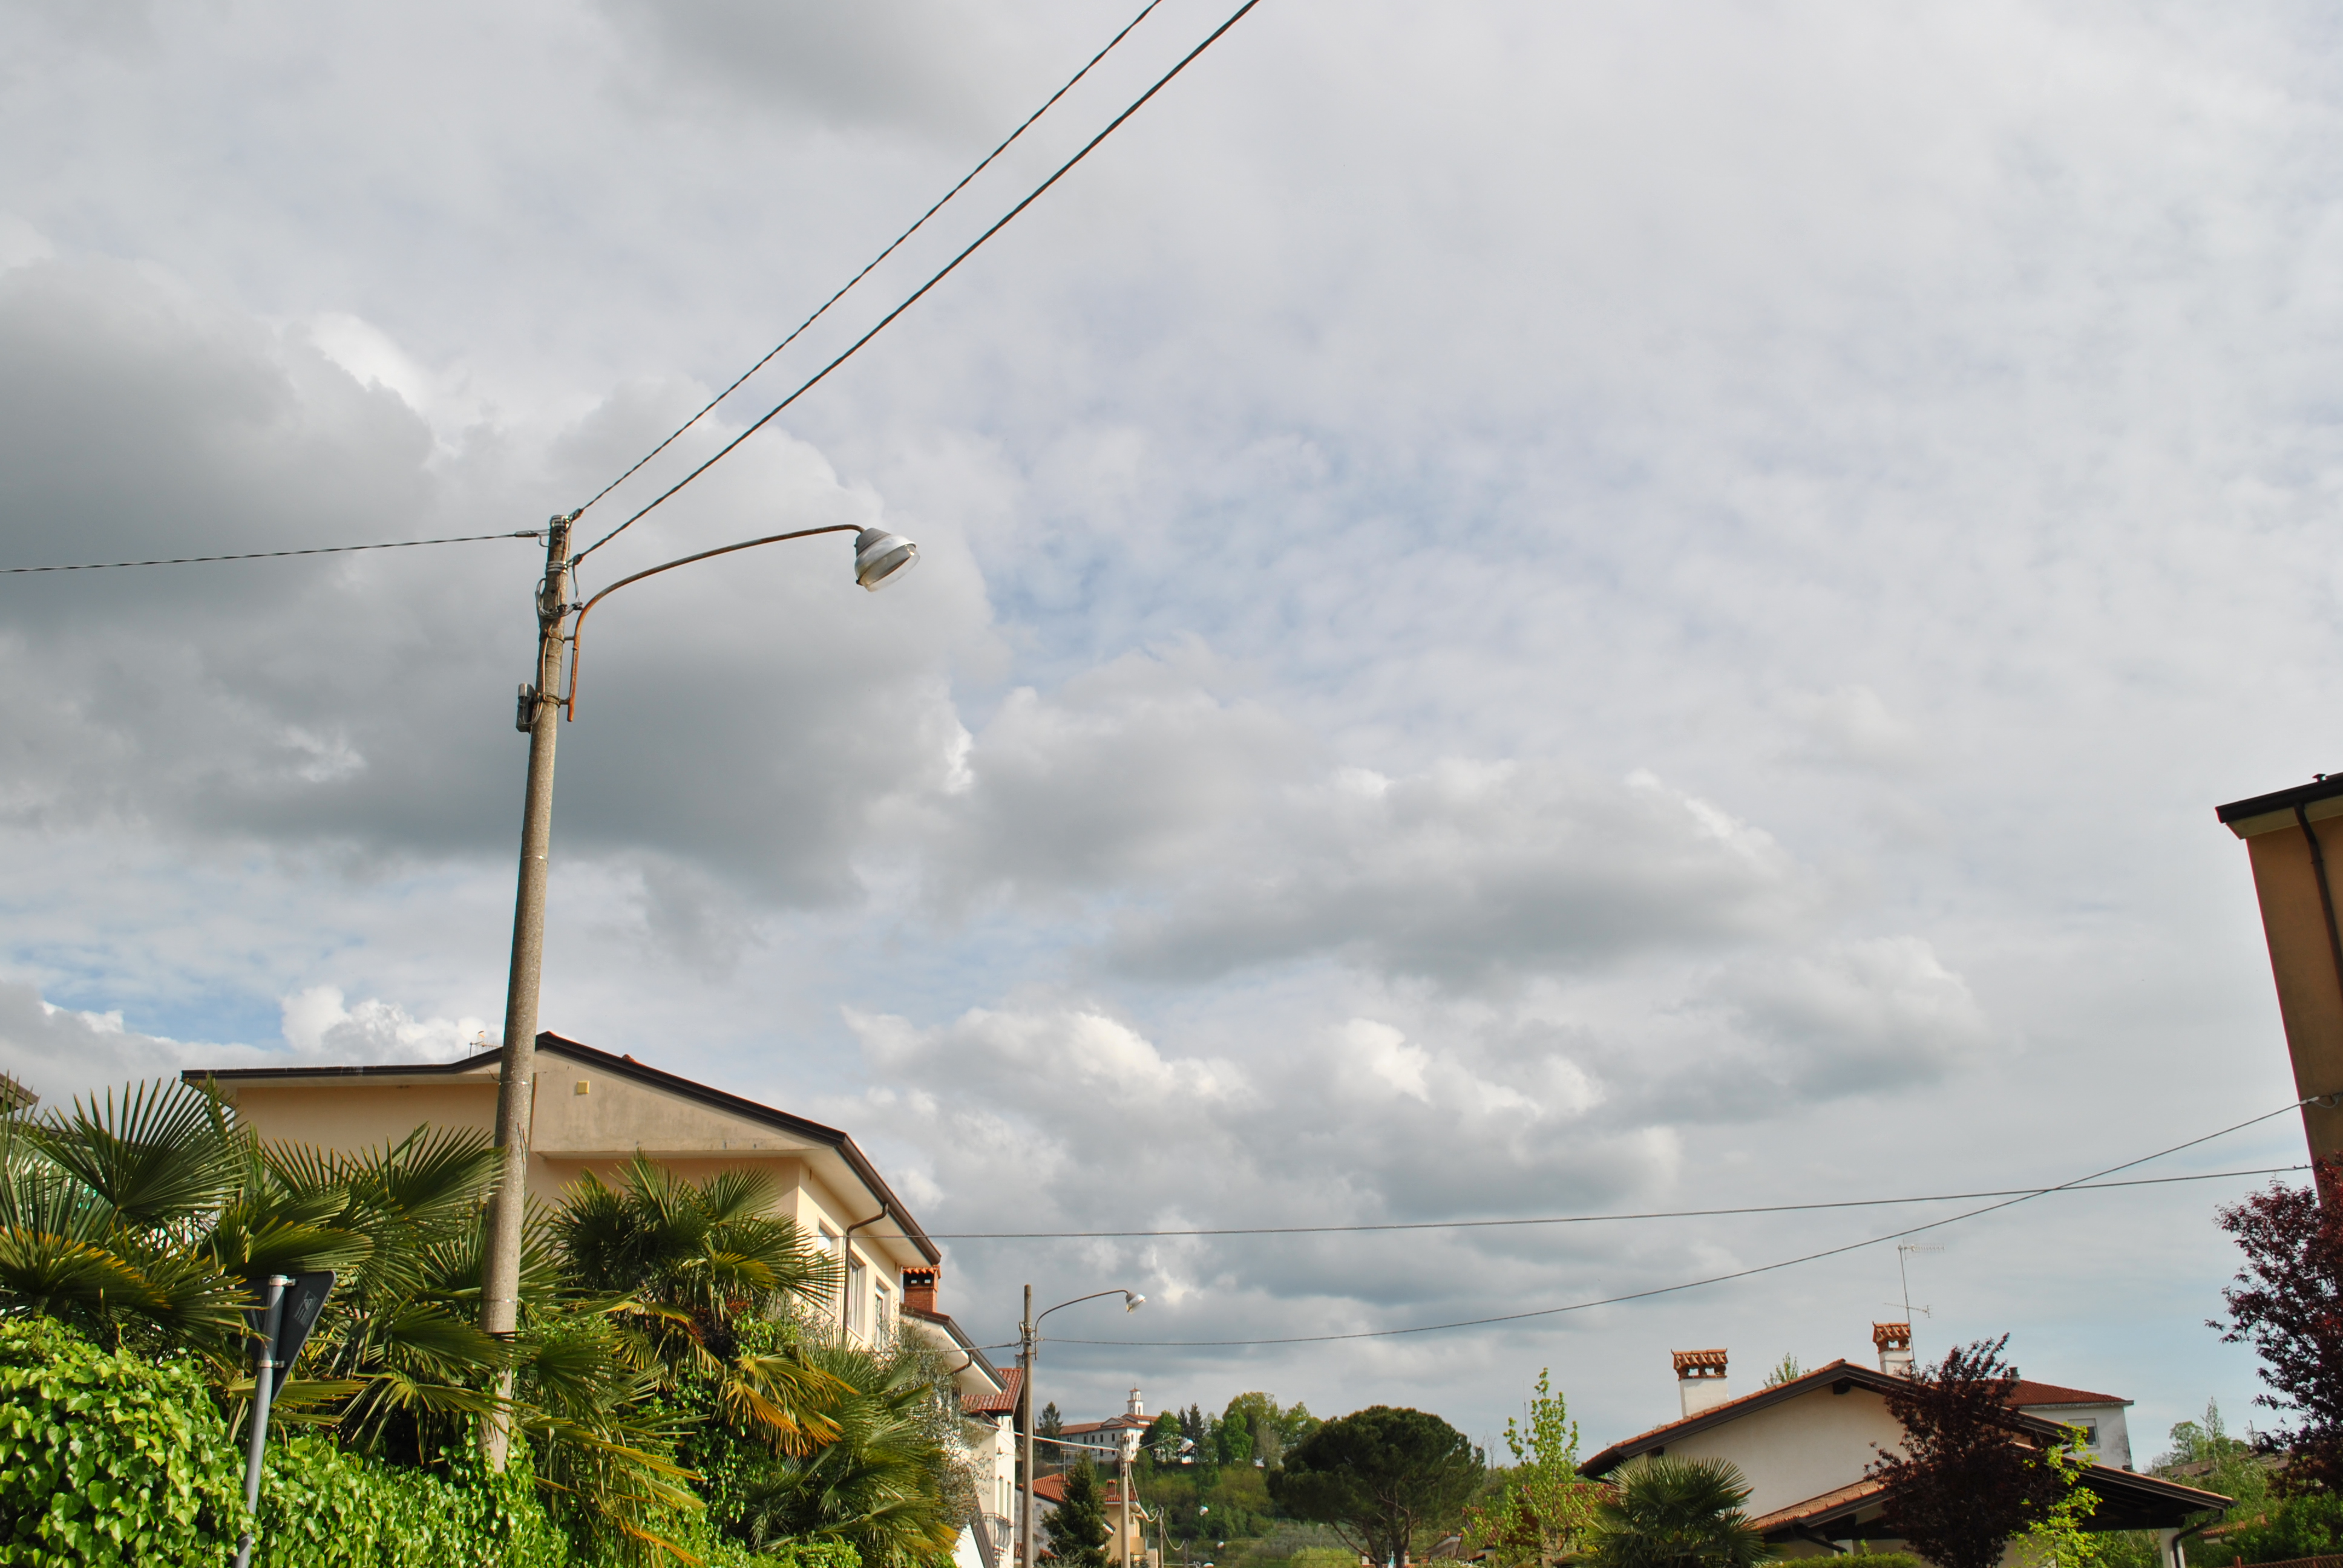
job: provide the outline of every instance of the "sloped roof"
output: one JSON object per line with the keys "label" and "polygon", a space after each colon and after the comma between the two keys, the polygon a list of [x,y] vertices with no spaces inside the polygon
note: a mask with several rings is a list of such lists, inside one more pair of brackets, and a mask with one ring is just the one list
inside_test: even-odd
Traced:
{"label": "sloped roof", "polygon": [[[2190,1514],[2226,1508],[2232,1499],[2161,1478],[2094,1464],[2084,1473],[2084,1482],[2101,1500],[2089,1528],[2098,1530],[2174,1527]],[[1887,1501],[1887,1489],[1881,1481],[1859,1480],[1805,1501],[1778,1509],[1750,1522],[1752,1527],[1771,1538],[1820,1534],[1835,1539],[1880,1538],[1889,1532],[1875,1512],[1867,1521],[1858,1518]]]}
{"label": "sloped roof", "polygon": [[2042,1406],[2073,1405],[2130,1406],[2134,1402],[2120,1397],[2027,1380],[2019,1380],[2009,1403],[2021,1408]]}
{"label": "sloped roof", "polygon": [[1022,1372],[1016,1368],[1000,1370],[995,1375],[1003,1386],[1000,1392],[973,1397],[962,1397],[962,1407],[968,1413],[985,1414],[1013,1413],[1016,1409],[1022,1381]]}
{"label": "sloped roof", "polygon": [[[900,1228],[903,1235],[930,1262],[940,1262],[940,1249],[927,1236],[851,1137],[845,1132],[661,1070],[545,1031],[537,1035],[537,1050],[578,1060],[612,1077],[628,1080],[779,1131],[836,1152]],[[363,1066],[297,1066],[185,1070],[182,1080],[194,1085],[213,1080],[224,1083],[347,1079],[426,1080],[460,1077],[499,1066],[500,1051],[489,1050],[446,1063],[399,1063]]]}
{"label": "sloped roof", "polygon": [[[1761,1410],[1843,1381],[1885,1396],[1906,1385],[1907,1379],[1841,1359],[1788,1382],[1714,1405],[1692,1416],[1656,1427],[1604,1449],[1580,1465],[1581,1473],[1598,1478],[1633,1457]],[[2013,1427],[2042,1439],[2066,1435],[2063,1424],[2014,1411]]]}

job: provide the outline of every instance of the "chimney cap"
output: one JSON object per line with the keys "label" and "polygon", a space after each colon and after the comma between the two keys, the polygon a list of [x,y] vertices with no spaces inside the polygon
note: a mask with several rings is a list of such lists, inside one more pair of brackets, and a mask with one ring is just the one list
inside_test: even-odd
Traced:
{"label": "chimney cap", "polygon": [[1910,1349],[1911,1331],[1909,1322],[1874,1322],[1872,1335],[1875,1346],[1882,1350],[1895,1349],[1905,1350]]}
{"label": "chimney cap", "polygon": [[1725,1377],[1727,1368],[1727,1350],[1721,1348],[1702,1350],[1672,1352],[1672,1357],[1674,1370],[1679,1379],[1694,1378]]}

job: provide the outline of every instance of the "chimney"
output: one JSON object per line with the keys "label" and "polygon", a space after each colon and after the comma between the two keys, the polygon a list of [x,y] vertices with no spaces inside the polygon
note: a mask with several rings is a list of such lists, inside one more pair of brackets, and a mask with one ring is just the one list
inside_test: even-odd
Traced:
{"label": "chimney", "polygon": [[1878,1351],[1880,1370],[1885,1373],[1911,1376],[1914,1369],[1914,1358],[1911,1347],[1911,1331],[1908,1322],[1874,1322],[1873,1340]]}
{"label": "chimney", "polygon": [[1725,1402],[1730,1398],[1727,1382],[1727,1351],[1717,1349],[1671,1352],[1678,1382],[1683,1417],[1688,1418]]}
{"label": "chimney", "polygon": [[940,1270],[933,1268],[904,1270],[901,1275],[902,1302],[905,1309],[930,1314],[937,1313],[936,1297]]}
{"label": "chimney", "polygon": [[1130,1392],[1126,1407],[1126,1413],[1132,1416],[1143,1416],[1145,1412],[1141,1390],[1133,1387]]}

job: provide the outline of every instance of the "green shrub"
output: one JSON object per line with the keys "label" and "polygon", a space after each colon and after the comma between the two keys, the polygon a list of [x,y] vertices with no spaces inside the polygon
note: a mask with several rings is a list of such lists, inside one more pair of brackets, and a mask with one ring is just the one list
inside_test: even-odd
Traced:
{"label": "green shrub", "polygon": [[267,1568],[563,1568],[572,1561],[568,1540],[547,1518],[536,1497],[524,1448],[517,1448],[515,1461],[500,1477],[470,1461],[447,1477],[395,1467],[341,1450],[323,1435],[303,1434],[272,1440],[265,1478],[255,1562]]}
{"label": "green shrub", "polygon": [[134,1354],[108,1352],[50,1319],[0,1320],[0,1564],[32,1567],[196,1562],[234,1537],[242,1516],[241,1463],[225,1422],[196,1371],[181,1362],[156,1365]]}
{"label": "green shrub", "polygon": [[2250,1522],[2224,1533],[2217,1550],[2248,1564],[2285,1561],[2308,1556],[2333,1554],[2343,1548],[2343,1497],[2318,1491],[2273,1502],[2254,1516],[2240,1509],[2231,1509],[2229,1518],[2246,1515]]}

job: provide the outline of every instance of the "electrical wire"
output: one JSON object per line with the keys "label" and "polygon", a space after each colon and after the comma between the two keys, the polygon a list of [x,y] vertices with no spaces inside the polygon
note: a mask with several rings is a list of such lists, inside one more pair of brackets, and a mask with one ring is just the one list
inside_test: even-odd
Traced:
{"label": "electrical wire", "polygon": [[1261,0],[1248,0],[1048,177],[867,331],[709,457],[574,558],[582,560],[696,480],[824,379],[909,309],[1046,192],[1148,103],[1151,98],[1252,10]]}
{"label": "electrical wire", "polygon": [[452,537],[367,544],[323,547],[180,558],[132,560],[55,566],[0,568],[0,576],[232,561],[379,550],[511,538],[542,538],[542,529],[476,536]]}
{"label": "electrical wire", "polygon": [[[2297,1172],[2310,1167],[2297,1164],[2102,1182],[2087,1181],[2056,1186],[1687,1210],[1510,1218],[1375,1222],[1317,1225],[1103,1231],[998,1232],[924,1232],[926,1239],[935,1241],[1193,1238],[1340,1234],[1369,1232],[1529,1227],[1725,1217],[1918,1204],[2006,1197],[2029,1198],[2064,1191],[2100,1191]],[[866,1239],[911,1241],[909,1235],[864,1232]]]}
{"label": "electrical wire", "polygon": [[977,177],[1081,80],[1162,2],[1151,0],[1061,87],[908,227],[834,293],[775,347],[643,457],[604,487],[572,515],[581,516],[669,447],[826,315],[841,298],[910,239],[948,203]]}
{"label": "electrical wire", "polygon": [[1400,1328],[1251,1340],[1197,1341],[1053,1340],[1055,1343],[1151,1348],[1245,1348],[1393,1337],[1474,1328],[1553,1316],[1650,1299],[1776,1271],[1952,1225],[2046,1195],[2078,1189],[2106,1177],[2233,1133],[2299,1108],[2299,1101],[2218,1131],[2053,1187],[2039,1189],[1963,1213],[1769,1263],[1624,1294],[1488,1317]]}

